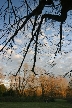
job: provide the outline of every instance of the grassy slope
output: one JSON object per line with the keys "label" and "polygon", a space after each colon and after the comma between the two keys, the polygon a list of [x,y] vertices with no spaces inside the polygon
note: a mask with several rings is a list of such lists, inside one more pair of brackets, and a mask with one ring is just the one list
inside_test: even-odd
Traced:
{"label": "grassy slope", "polygon": [[11,102],[0,102],[0,108],[72,108],[72,104],[67,103],[65,100],[58,100],[55,102],[45,103],[31,102],[19,102],[17,103],[18,102],[14,103],[16,102],[12,103],[14,102],[9,103]]}

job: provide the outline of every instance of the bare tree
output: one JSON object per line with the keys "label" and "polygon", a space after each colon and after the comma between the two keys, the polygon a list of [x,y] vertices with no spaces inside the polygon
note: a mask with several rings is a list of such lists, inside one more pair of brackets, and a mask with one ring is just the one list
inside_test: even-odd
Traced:
{"label": "bare tree", "polygon": [[[20,52],[23,53],[23,58],[22,62],[21,62],[17,72],[16,71],[16,76],[19,73],[25,59],[31,45],[31,44],[34,45],[34,51],[35,49],[34,57],[34,61],[32,69],[33,72],[36,76],[35,69],[34,71],[36,60],[36,56],[38,52],[39,51],[38,46],[41,46],[42,43],[39,42],[39,36],[42,35],[42,30],[41,30],[43,25],[46,24],[47,27],[48,25],[49,20],[53,28],[53,22],[57,22],[56,21],[60,23],[60,41],[56,44],[57,48],[57,49],[54,54],[56,55],[56,53],[61,51],[62,31],[62,25],[65,21],[67,17],[67,12],[70,10],[72,10],[72,1],[70,0],[65,0],[67,1],[61,0],[57,0],[59,1],[53,0],[23,0],[21,1],[21,5],[19,6],[14,5],[12,0],[6,0],[6,1],[2,7],[0,9],[0,16],[1,16],[0,20],[3,21],[2,28],[0,28],[1,33],[0,40],[0,45],[2,45],[0,52],[1,52],[5,55],[7,53],[8,49],[11,49],[11,53],[9,57],[9,59],[11,59],[11,55],[13,52],[13,50],[15,50],[13,46],[16,44],[15,41],[17,37],[18,39],[19,33],[22,33],[23,37],[23,39],[27,38],[29,39],[28,43],[24,43],[22,47],[23,49],[24,50]],[[26,32],[28,29],[29,33],[30,31],[31,37],[28,36]],[[45,7],[46,9],[47,7],[47,13],[43,11]],[[44,37],[48,38],[47,36]],[[57,3],[58,1],[58,5]]]}

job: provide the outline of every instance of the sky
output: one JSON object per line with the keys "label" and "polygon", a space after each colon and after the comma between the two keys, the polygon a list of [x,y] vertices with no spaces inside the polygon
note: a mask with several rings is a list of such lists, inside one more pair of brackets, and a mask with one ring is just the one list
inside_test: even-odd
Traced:
{"label": "sky", "polygon": [[[63,40],[62,41],[62,48],[60,53],[57,53],[56,57],[55,54],[53,53],[55,53],[57,48],[56,43],[57,45],[60,39],[60,33],[59,35],[60,27],[60,23],[58,22],[56,22],[52,20],[48,20],[46,24],[43,23],[41,30],[42,34],[43,35],[39,35],[39,40],[37,41],[43,45],[44,46],[40,47],[38,46],[39,51],[41,51],[41,53],[37,53],[36,66],[36,67],[40,67],[41,69],[45,69],[48,73],[52,72],[54,74],[59,75],[63,75],[67,72],[71,70],[72,70],[72,28],[70,26],[72,26],[71,23],[72,25],[72,17],[71,15],[72,11],[70,11],[66,14],[68,15],[66,20],[63,24],[62,33]],[[2,53],[0,55],[0,68],[3,68],[3,72],[6,74],[11,73],[16,73],[16,71],[17,71],[23,57],[23,53],[25,53],[21,50],[25,50],[30,40],[31,36],[31,26],[30,21],[28,24],[30,25],[30,29],[28,30],[27,31],[27,27],[25,32],[23,35],[23,30],[19,31],[19,32],[16,38],[15,39],[15,45],[12,47],[16,50],[12,50],[13,52],[11,56],[11,59],[8,59],[9,56],[11,52],[11,49],[9,49],[5,55],[4,57]],[[30,66],[34,65],[33,64],[34,50],[33,44],[34,46],[34,42],[33,41],[29,49],[28,53],[24,62],[24,64],[26,63]],[[19,4],[20,3],[15,0],[12,0],[14,5],[16,5],[18,6]],[[0,3],[0,8],[1,6],[5,1],[6,0],[1,0]],[[43,13],[48,11],[46,9],[45,10],[44,8]],[[2,46],[0,42],[0,50],[3,46],[3,44]],[[51,65],[51,63],[53,64],[57,64],[53,67]],[[0,20],[1,27],[0,28],[1,28],[3,24]],[[9,35],[9,38],[12,34],[12,31]],[[22,11],[24,9],[21,9],[21,13]],[[2,35],[0,32],[0,36]],[[3,40],[0,41],[1,43]],[[46,38],[47,36],[48,38],[48,39]],[[22,51],[21,53],[19,52]],[[21,0],[17,0],[19,1]],[[23,14],[22,12],[21,14]],[[69,26],[67,25],[71,25]],[[24,69],[24,66],[23,67]]]}

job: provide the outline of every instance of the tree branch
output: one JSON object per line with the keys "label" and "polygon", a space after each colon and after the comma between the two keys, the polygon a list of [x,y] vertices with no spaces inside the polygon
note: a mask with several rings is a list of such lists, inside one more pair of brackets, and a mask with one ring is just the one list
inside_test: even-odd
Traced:
{"label": "tree branch", "polygon": [[43,21],[43,17],[42,17],[37,31],[36,39],[35,44],[36,42],[35,49],[35,53],[34,58],[34,62],[32,70],[35,75],[36,75],[35,71],[34,70],[36,61],[37,49],[38,40],[38,36],[40,31],[41,25]]}

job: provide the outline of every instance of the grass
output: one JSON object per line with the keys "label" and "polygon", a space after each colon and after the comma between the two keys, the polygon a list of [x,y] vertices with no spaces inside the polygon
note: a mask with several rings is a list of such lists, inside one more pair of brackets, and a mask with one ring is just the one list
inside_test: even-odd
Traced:
{"label": "grass", "polygon": [[66,100],[64,100],[58,99],[60,100],[56,100],[56,102],[48,102],[50,103],[40,102],[41,103],[37,102],[0,102],[0,108],[72,108],[72,104],[67,103]]}

